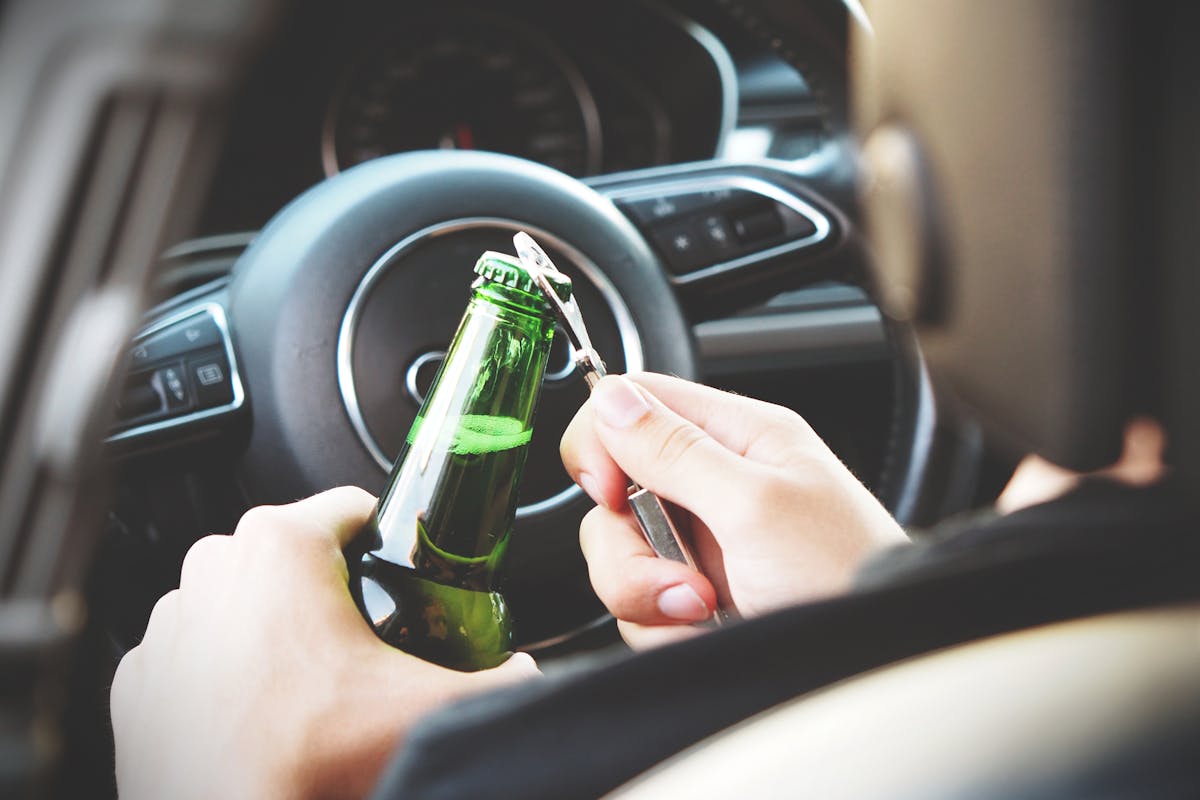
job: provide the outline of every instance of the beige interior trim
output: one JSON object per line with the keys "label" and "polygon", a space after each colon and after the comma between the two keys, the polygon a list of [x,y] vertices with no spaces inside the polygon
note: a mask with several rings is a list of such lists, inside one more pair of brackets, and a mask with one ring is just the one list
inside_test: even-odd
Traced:
{"label": "beige interior trim", "polygon": [[750,797],[873,798],[968,796],[984,787],[1000,791],[1016,777],[1033,782],[1071,763],[1091,763],[1146,730],[1163,730],[1170,725],[1200,719],[1200,604],[1169,609],[1116,614],[990,638],[883,668],[782,705],[691,748],[614,793],[623,800]]}

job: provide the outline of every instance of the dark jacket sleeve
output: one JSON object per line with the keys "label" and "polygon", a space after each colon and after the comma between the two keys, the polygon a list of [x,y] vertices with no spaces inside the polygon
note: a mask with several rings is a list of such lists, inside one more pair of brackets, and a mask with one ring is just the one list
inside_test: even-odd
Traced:
{"label": "dark jacket sleeve", "polygon": [[984,533],[970,546],[947,544],[943,555],[925,554],[904,570],[834,600],[792,608],[758,619],[737,623],[681,643],[621,658],[584,673],[548,679],[454,705],[418,725],[389,769],[375,796],[376,800],[400,798],[567,798],[600,796],[684,748],[776,704],[866,670],[957,643],[1053,621],[1199,596],[1200,537],[1194,536],[1195,518],[1167,520],[1160,507],[1150,519],[1103,510],[1085,515],[1083,526],[1071,523],[1072,515],[1054,507],[1005,524],[1011,528],[1002,534]]}

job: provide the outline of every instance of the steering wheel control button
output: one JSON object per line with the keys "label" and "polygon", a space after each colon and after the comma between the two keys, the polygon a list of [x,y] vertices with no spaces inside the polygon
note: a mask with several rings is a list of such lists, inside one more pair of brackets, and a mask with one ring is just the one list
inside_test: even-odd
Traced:
{"label": "steering wheel control button", "polygon": [[750,175],[720,174],[651,183],[637,183],[608,190],[611,198],[655,246],[675,284],[689,284],[733,271],[741,271],[792,254],[827,240],[832,230],[831,222],[821,211],[782,186]]}
{"label": "steering wheel control button", "polygon": [[188,392],[182,376],[182,371],[179,365],[173,365],[159,369],[155,372],[151,382],[161,392],[167,409],[172,411],[184,408],[188,405]]}
{"label": "steering wheel control button", "polygon": [[142,421],[159,419],[187,411],[192,405],[181,362],[158,367],[159,368],[136,373],[128,377],[117,401],[117,418],[123,422]]}
{"label": "steering wheel control button", "polygon": [[773,207],[759,211],[755,211],[734,219],[733,227],[739,241],[744,244],[756,244],[776,238],[784,232],[783,222],[778,212]]}
{"label": "steering wheel control button", "polygon": [[784,235],[787,240],[805,239],[814,235],[818,232],[817,225],[809,218],[788,207],[780,205],[775,208],[780,215],[784,226]]}
{"label": "steering wheel control button", "polygon": [[654,232],[654,240],[665,258],[669,270],[676,274],[686,273],[711,262],[711,253],[705,244],[700,226],[690,219],[660,226]]}
{"label": "steering wheel control button", "polygon": [[229,403],[233,396],[227,360],[222,350],[215,349],[189,360],[189,375],[196,392],[198,405],[202,408],[211,408]]}
{"label": "steering wheel control button", "polygon": [[170,358],[174,358],[199,349],[219,345],[221,341],[221,333],[210,314],[202,312],[162,330],[137,343],[132,352],[132,361],[135,366],[148,365]]}
{"label": "steering wheel control button", "polygon": [[709,202],[704,192],[692,192],[681,194],[661,195],[617,203],[620,208],[640,225],[650,225],[677,217],[683,214],[703,209]]}
{"label": "steering wheel control button", "polygon": [[733,238],[728,221],[723,216],[714,214],[704,217],[700,223],[707,243],[713,250],[719,252],[732,249],[733,245]]}
{"label": "steering wheel control button", "polygon": [[242,406],[243,394],[225,324],[224,310],[217,304],[211,301],[178,312],[149,327],[132,345],[129,359],[132,369],[119,395],[116,406],[116,424],[109,441],[126,440],[193,423],[208,417],[233,411]]}
{"label": "steering wheel control button", "polygon": [[213,363],[209,363],[196,368],[197,378],[201,386],[209,386],[223,382],[225,376],[219,364]]}
{"label": "steering wheel control button", "polygon": [[130,378],[121,392],[117,402],[117,415],[120,420],[130,420],[160,412],[163,406],[163,400],[150,381],[150,375],[143,373]]}

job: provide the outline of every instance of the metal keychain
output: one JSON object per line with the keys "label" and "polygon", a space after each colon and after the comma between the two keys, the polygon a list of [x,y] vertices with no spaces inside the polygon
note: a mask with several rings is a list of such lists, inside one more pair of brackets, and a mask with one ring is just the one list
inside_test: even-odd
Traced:
{"label": "metal keychain", "polygon": [[[565,300],[555,290],[545,273],[554,273],[557,280],[564,280],[569,284],[570,278],[561,272],[532,237],[523,231],[517,233],[513,239],[519,258],[553,308],[572,346],[575,366],[580,370],[590,390],[607,374],[606,366],[592,344],[574,295]],[[628,491],[629,504],[648,543],[659,557],[685,564],[699,572],[697,563],[679,533],[660,498],[649,490],[631,481]],[[720,625],[726,617],[719,608],[711,617],[711,624]]]}

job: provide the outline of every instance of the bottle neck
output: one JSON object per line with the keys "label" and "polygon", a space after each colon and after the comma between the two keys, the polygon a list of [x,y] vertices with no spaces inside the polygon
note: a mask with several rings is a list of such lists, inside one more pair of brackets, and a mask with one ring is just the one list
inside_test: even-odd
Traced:
{"label": "bottle neck", "polygon": [[528,292],[483,278],[479,278],[473,284],[472,304],[485,303],[544,322],[552,319],[552,309],[541,295]]}
{"label": "bottle neck", "polygon": [[491,281],[476,281],[470,303],[428,397],[419,412],[378,509],[376,555],[393,564],[408,567],[432,581],[478,590],[489,588],[503,554],[516,509],[520,477],[524,464],[554,327],[548,306],[536,295]]}

